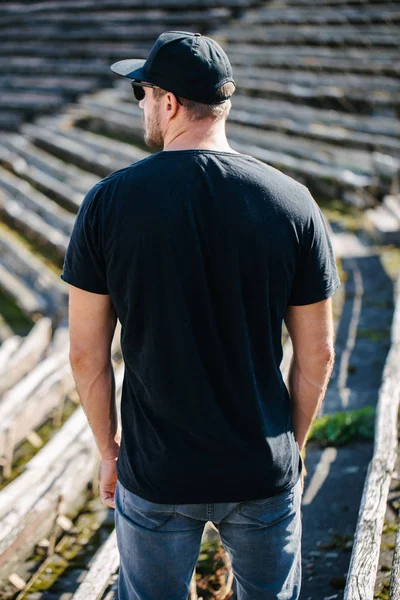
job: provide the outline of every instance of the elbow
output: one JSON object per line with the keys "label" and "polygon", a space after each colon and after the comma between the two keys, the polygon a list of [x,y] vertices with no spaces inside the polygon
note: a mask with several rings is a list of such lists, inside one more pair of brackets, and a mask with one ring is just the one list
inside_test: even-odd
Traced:
{"label": "elbow", "polygon": [[73,350],[71,349],[69,353],[69,360],[72,370],[75,371],[87,365],[91,361],[92,357],[90,351],[78,350]]}

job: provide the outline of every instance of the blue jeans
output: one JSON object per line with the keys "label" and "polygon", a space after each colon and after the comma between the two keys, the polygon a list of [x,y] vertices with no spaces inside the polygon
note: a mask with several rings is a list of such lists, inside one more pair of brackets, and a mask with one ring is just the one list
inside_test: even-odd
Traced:
{"label": "blue jeans", "polygon": [[118,600],[188,600],[189,586],[199,555],[203,531],[206,523],[211,520],[218,529],[222,543],[230,555],[234,577],[234,588],[238,600],[297,600],[300,594],[301,580],[301,484],[300,479],[294,487],[273,497],[237,503],[161,504],[148,501],[126,490],[118,480],[115,495],[115,520],[117,539],[120,556],[120,567],[118,579]]}

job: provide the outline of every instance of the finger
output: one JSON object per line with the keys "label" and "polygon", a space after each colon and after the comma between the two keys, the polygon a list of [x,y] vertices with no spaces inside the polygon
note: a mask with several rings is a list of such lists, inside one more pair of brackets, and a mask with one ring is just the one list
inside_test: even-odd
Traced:
{"label": "finger", "polygon": [[115,502],[114,498],[110,498],[112,497],[108,498],[102,498],[102,502],[106,505],[110,507],[116,509]]}

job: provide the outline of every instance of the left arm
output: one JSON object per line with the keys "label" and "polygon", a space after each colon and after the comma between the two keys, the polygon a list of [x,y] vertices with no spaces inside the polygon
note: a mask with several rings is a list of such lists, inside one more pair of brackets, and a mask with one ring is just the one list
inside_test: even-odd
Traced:
{"label": "left arm", "polygon": [[92,293],[70,285],[69,296],[70,363],[82,405],[94,435],[101,456],[100,475],[100,491],[103,501],[114,508],[113,499],[116,481],[116,460],[118,456],[119,444],[116,439],[117,427],[117,414],[115,398],[115,383],[114,372],[111,360],[111,346],[117,319],[116,314],[109,295]]}

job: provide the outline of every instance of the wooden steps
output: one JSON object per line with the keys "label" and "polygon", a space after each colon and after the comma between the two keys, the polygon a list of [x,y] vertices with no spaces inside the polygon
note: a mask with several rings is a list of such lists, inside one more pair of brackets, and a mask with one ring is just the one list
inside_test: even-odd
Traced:
{"label": "wooden steps", "polygon": [[[391,331],[391,347],[386,362],[379,394],[376,416],[374,453],[368,470],[363,493],[344,596],[344,600],[352,600],[358,598],[371,598],[374,594],[374,588],[379,558],[383,524],[386,510],[386,505],[390,482],[394,470],[398,444],[398,432],[397,428],[399,408],[400,390],[400,380],[398,366],[400,359],[400,278],[399,276],[396,293],[397,301]],[[395,561],[389,595],[389,600],[397,600],[398,583],[395,576],[398,571],[398,558],[400,550],[400,536],[397,535]]]}
{"label": "wooden steps", "polygon": [[49,346],[52,336],[52,320],[48,317],[44,317],[39,319],[26,337],[22,341],[12,355],[7,361],[7,366],[6,370],[2,370],[2,374],[0,382],[0,395],[7,391],[40,362]]}
{"label": "wooden steps", "polygon": [[392,48],[399,48],[399,36],[395,25],[361,25],[357,27],[345,25],[338,28],[332,27],[322,27],[315,25],[302,25],[294,27],[276,24],[272,26],[268,25],[264,27],[257,26],[245,28],[240,23],[218,30],[218,39],[223,42],[227,41],[248,42],[265,46],[285,44],[306,44],[310,43],[315,45],[361,47]]}
{"label": "wooden steps", "polygon": [[44,248],[48,247],[59,258],[63,258],[74,223],[74,216],[63,209],[36,190],[29,184],[21,180],[1,167],[0,168],[0,210],[6,222],[29,237],[34,241],[38,241]]}
{"label": "wooden steps", "polygon": [[[48,267],[23,244],[14,236],[2,228],[0,231],[0,244],[1,264],[6,269],[19,281],[24,285],[23,290],[31,290],[35,297],[39,298],[38,303],[45,316],[52,316],[60,320],[66,316],[68,303],[67,294],[67,285]],[[26,300],[23,294],[17,294],[18,288],[8,290],[18,305],[23,304]]]}
{"label": "wooden steps", "polygon": [[57,122],[42,121],[39,125],[25,124],[22,129],[23,134],[36,145],[62,159],[99,176],[104,177],[113,171],[121,168],[143,158],[149,154],[129,145],[120,143],[92,133],[70,127],[63,130],[61,121]]}
{"label": "wooden steps", "polygon": [[272,68],[282,68],[288,70],[287,76],[290,77],[290,69],[300,69],[312,72],[325,73],[353,73],[380,74],[390,76],[398,76],[400,72],[400,64],[398,51],[388,49],[383,52],[377,52],[373,49],[363,48],[341,48],[325,46],[321,47],[308,45],[296,45],[296,52],[293,52],[293,46],[287,45],[281,45],[277,47],[268,47],[268,52],[260,52],[259,46],[248,43],[242,43],[226,42],[224,47],[235,67],[240,66],[246,67],[261,66]]}
{"label": "wooden steps", "polygon": [[[89,482],[94,478],[99,458],[92,432],[83,411],[79,406],[56,435],[30,460],[22,474],[0,491],[0,581],[9,576],[21,560],[28,557],[34,546],[38,541],[46,537],[54,530],[61,515],[72,515],[78,510]],[[116,392],[120,398],[123,374],[123,366],[116,371]]]}
{"label": "wooden steps", "polygon": [[35,146],[22,136],[18,134],[6,136],[2,141],[0,152],[0,163],[21,179],[27,181],[35,188],[68,210],[76,213],[85,194],[100,178],[71,165],[67,164]]}
{"label": "wooden steps", "polygon": [[365,24],[388,24],[400,22],[400,8],[398,4],[391,4],[385,3],[384,6],[370,2],[365,2],[363,7],[348,6],[347,3],[334,7],[327,7],[323,10],[316,11],[314,6],[304,6],[292,7],[288,10],[269,7],[256,9],[258,10],[251,9],[244,14],[239,21],[244,24],[272,24],[277,23],[294,25],[307,24],[330,25]]}

